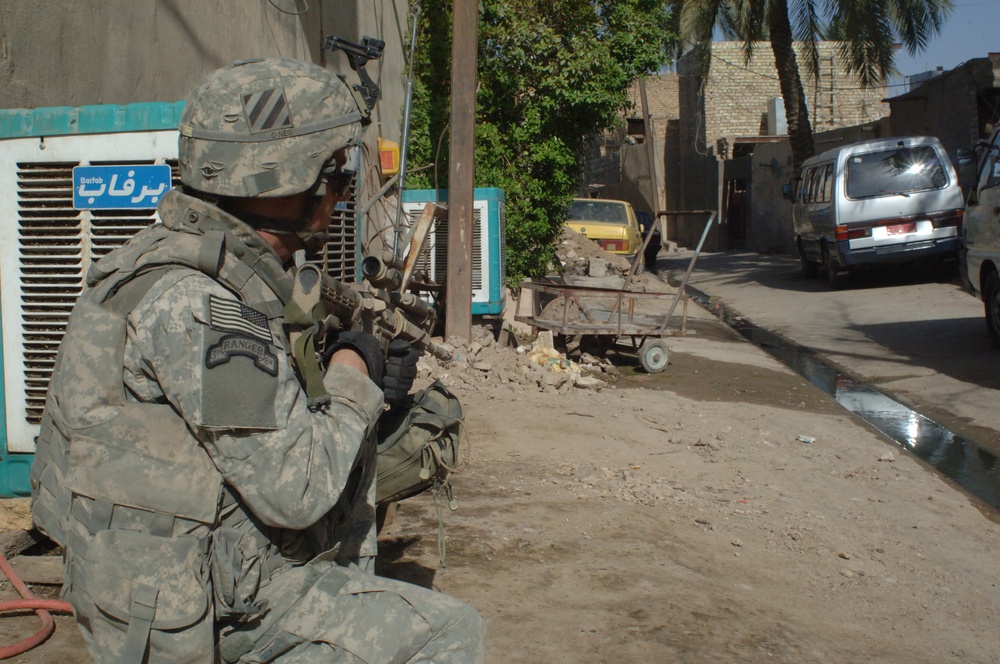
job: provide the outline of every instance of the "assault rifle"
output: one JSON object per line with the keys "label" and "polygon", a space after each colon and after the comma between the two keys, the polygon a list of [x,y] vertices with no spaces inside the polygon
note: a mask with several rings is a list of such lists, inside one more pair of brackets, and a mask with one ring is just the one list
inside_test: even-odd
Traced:
{"label": "assault rifle", "polygon": [[403,339],[419,350],[444,361],[452,360],[451,350],[432,341],[430,332],[436,321],[436,310],[414,293],[402,292],[403,276],[391,257],[367,256],[362,261],[362,273],[367,283],[352,286],[324,274],[318,266],[304,262],[304,253],[297,260],[298,266],[294,280],[292,297],[285,309],[285,319],[292,329],[289,336],[296,366],[304,382],[311,409],[323,409],[330,401],[322,381],[323,372],[320,359],[324,349],[325,340],[337,331],[360,330],[370,333],[378,340],[384,352],[388,352],[389,343],[395,339]]}

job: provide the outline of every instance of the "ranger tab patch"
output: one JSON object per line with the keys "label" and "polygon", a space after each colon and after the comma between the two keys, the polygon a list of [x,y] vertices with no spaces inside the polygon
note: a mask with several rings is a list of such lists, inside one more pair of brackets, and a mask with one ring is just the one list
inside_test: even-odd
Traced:
{"label": "ranger tab patch", "polygon": [[210,324],[212,328],[222,331],[237,332],[255,337],[269,343],[273,342],[273,337],[268,326],[268,320],[265,314],[238,301],[221,298],[211,294],[209,298],[210,318]]}
{"label": "ranger tab patch", "polygon": [[218,343],[209,347],[206,354],[205,365],[209,370],[229,362],[234,356],[238,356],[251,358],[257,368],[275,377],[278,375],[278,360],[275,354],[269,350],[268,345],[256,339],[240,335],[226,335],[220,339]]}

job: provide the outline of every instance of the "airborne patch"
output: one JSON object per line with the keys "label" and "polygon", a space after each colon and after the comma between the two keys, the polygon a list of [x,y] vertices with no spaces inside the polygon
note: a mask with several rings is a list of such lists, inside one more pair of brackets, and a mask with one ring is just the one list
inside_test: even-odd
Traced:
{"label": "airborne patch", "polygon": [[268,345],[256,339],[241,335],[226,335],[221,338],[218,343],[209,347],[206,354],[205,363],[206,368],[211,369],[229,362],[235,356],[251,358],[257,368],[275,377],[278,375],[278,360],[276,355],[270,351]]}
{"label": "airborne patch", "polygon": [[273,337],[269,328],[267,316],[263,313],[238,301],[226,299],[209,295],[210,324],[213,328],[221,331],[236,332],[253,336],[269,343],[273,342]]}
{"label": "airborne patch", "polygon": [[255,93],[243,95],[242,100],[246,119],[250,133],[256,134],[275,130],[292,128],[294,126],[290,116],[288,104],[282,87]]}

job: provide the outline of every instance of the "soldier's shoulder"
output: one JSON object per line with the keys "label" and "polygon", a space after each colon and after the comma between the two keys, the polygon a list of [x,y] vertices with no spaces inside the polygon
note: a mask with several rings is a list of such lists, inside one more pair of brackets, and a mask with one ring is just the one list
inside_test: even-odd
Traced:
{"label": "soldier's shoulder", "polygon": [[207,313],[209,296],[231,299],[236,299],[234,295],[218,283],[197,269],[184,266],[175,266],[164,270],[161,276],[152,284],[136,308],[135,313],[142,317],[154,312],[190,310],[197,318],[199,313]]}

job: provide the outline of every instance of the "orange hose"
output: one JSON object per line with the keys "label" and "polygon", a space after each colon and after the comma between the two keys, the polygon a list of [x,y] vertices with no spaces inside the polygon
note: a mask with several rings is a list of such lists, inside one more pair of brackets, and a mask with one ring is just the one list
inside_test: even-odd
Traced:
{"label": "orange hose", "polygon": [[0,660],[9,658],[27,651],[45,641],[52,633],[54,629],[54,622],[49,612],[72,613],[72,607],[66,601],[38,599],[15,573],[4,556],[0,553],[0,568],[7,577],[23,599],[0,602],[0,612],[29,609],[34,610],[42,622],[42,627],[34,634],[11,645],[0,647]]}

